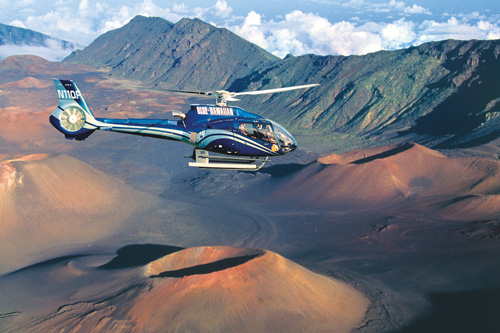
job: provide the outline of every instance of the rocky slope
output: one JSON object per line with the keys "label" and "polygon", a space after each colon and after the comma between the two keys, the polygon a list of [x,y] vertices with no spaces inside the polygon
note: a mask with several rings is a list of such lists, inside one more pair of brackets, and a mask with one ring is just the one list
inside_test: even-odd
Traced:
{"label": "rocky slope", "polygon": [[117,233],[124,222],[135,212],[148,208],[155,199],[143,193],[136,191],[100,172],[80,161],[66,155],[53,156],[42,154],[22,156],[1,156],[0,165],[0,247],[0,274],[5,273],[68,250],[84,243],[96,241]]}
{"label": "rocky slope", "polygon": [[448,157],[438,152],[413,143],[359,150],[340,155],[334,154],[321,158],[280,181],[282,185],[272,195],[271,199],[291,203],[297,207],[305,207],[309,206],[325,209],[338,209],[343,210],[361,207],[367,210],[371,210],[394,206],[401,204],[428,209],[437,210],[439,214],[448,218],[466,220],[495,218],[500,212],[500,182],[498,177],[500,173],[500,162],[484,158]]}
{"label": "rocky slope", "polygon": [[[31,331],[72,330],[102,332],[108,331],[157,332],[197,331],[214,332],[275,332],[279,331],[294,332],[349,332],[360,324],[370,302],[364,296],[346,283],[314,273],[271,251],[221,246],[189,248],[172,253],[135,270],[123,269],[119,275],[112,270],[101,272],[91,267],[84,267],[85,260],[71,258],[46,266],[44,275],[56,276],[73,291],[72,302],[58,307],[56,312],[28,320],[28,324],[16,327]],[[86,287],[83,277],[94,282],[92,288]],[[108,278],[113,279],[113,286],[106,288]],[[25,271],[17,277],[23,280]],[[75,302],[76,296],[81,300]]]}

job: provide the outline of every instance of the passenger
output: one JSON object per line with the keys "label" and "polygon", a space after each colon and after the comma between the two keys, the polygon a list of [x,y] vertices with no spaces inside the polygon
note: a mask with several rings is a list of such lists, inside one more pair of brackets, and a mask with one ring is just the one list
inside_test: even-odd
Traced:
{"label": "passenger", "polygon": [[238,128],[241,134],[246,135],[248,135],[245,130],[245,127],[243,123],[241,123]]}
{"label": "passenger", "polygon": [[244,123],[242,123],[239,125],[239,129],[240,133],[246,136],[251,136],[252,134],[251,132],[247,131],[247,129]]}
{"label": "passenger", "polygon": [[265,128],[262,124],[258,124],[257,127],[259,133],[261,137],[261,140],[264,141],[272,143],[276,143],[276,140],[269,125],[266,125]]}

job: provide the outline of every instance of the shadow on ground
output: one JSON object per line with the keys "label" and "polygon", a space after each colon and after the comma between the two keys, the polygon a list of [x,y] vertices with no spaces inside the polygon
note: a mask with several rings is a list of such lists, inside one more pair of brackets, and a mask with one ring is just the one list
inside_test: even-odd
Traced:
{"label": "shadow on ground", "polygon": [[220,271],[243,264],[253,259],[261,256],[265,254],[265,251],[258,250],[255,254],[241,256],[219,260],[211,263],[203,264],[176,270],[166,271],[159,274],[151,276],[152,278],[163,277],[172,277],[177,278],[186,276],[195,275],[207,274],[215,272]]}
{"label": "shadow on ground", "polygon": [[128,245],[121,248],[116,252],[117,256],[107,263],[98,267],[102,269],[113,269],[130,268],[145,265],[164,256],[185,249],[180,247],[154,244],[135,244],[133,245]]}
{"label": "shadow on ground", "polygon": [[500,307],[500,289],[495,289],[491,290],[483,290],[452,293],[434,293],[429,296],[433,309],[429,313],[425,314],[411,323],[399,332],[405,333],[422,332],[498,332],[500,325],[500,317],[497,315]]}

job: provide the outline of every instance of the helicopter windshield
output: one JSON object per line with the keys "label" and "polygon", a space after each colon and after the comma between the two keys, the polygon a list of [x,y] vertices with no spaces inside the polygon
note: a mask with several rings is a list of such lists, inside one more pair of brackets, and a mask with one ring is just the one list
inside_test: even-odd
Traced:
{"label": "helicopter windshield", "polygon": [[277,123],[273,121],[270,121],[273,125],[276,136],[283,151],[286,153],[296,150],[297,144],[293,137],[284,127]]}

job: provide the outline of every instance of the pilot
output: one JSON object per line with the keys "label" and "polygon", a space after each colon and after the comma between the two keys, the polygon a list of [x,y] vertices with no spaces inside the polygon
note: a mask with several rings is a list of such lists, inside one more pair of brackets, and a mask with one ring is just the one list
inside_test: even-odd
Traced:
{"label": "pilot", "polygon": [[245,130],[245,124],[243,123],[241,123],[238,128],[241,134],[246,135],[244,136],[249,136],[249,132],[248,134]]}
{"label": "pilot", "polygon": [[261,140],[261,135],[256,128],[255,128],[249,124],[241,123],[238,128],[241,134],[242,133],[244,135],[254,139]]}

